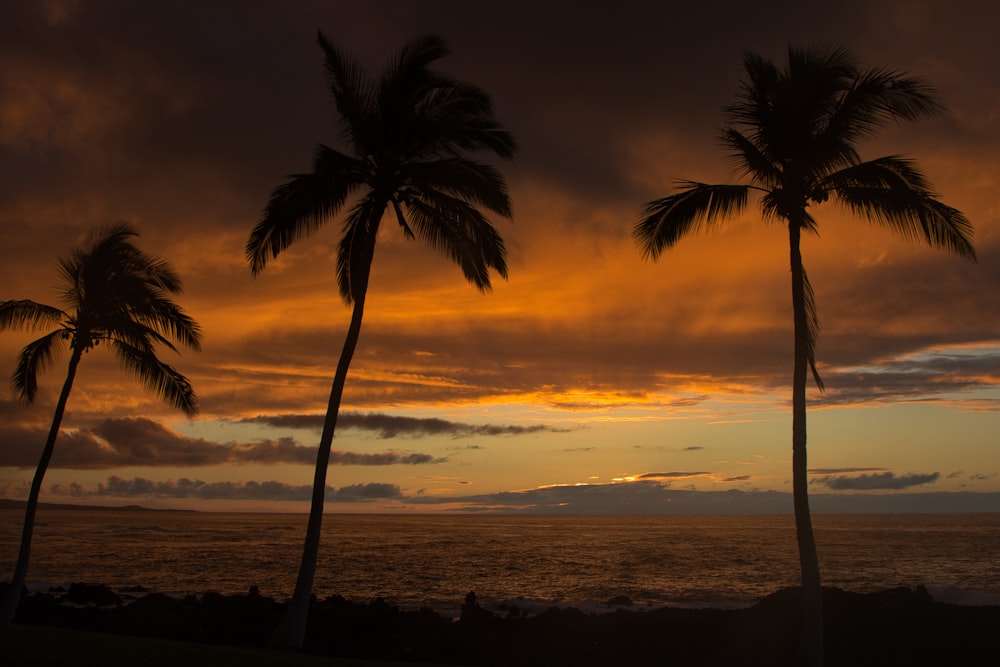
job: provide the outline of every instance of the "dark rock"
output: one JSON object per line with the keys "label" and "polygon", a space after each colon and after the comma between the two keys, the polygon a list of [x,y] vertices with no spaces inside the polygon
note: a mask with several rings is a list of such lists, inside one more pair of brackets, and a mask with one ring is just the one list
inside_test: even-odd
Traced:
{"label": "dark rock", "polygon": [[80,583],[72,583],[66,593],[66,600],[72,604],[91,605],[95,605],[100,607],[115,606],[120,606],[122,602],[121,598],[112,590],[104,585]]}
{"label": "dark rock", "polygon": [[[311,605],[306,651],[341,658],[499,667],[546,667],[562,665],[581,667],[646,665],[656,663],[700,667],[725,665],[787,667],[795,662],[801,613],[799,589],[791,588],[774,593],[747,610],[665,608],[590,614],[575,608],[553,608],[531,617],[509,610],[504,619],[481,607],[474,593],[467,596],[459,623],[428,610],[404,611],[382,599],[359,605],[336,595]],[[866,595],[824,588],[826,667],[928,667],[942,665],[973,667],[997,664],[995,629],[1000,626],[1000,607],[961,607],[934,602],[923,590],[895,589]],[[178,600],[155,592],[118,607],[70,606],[52,594],[34,594],[23,597],[16,622],[211,643],[262,646],[281,617],[283,605],[258,593],[231,596],[214,593]]]}
{"label": "dark rock", "polygon": [[631,598],[625,595],[618,595],[611,598],[605,602],[605,606],[633,606],[634,604]]}

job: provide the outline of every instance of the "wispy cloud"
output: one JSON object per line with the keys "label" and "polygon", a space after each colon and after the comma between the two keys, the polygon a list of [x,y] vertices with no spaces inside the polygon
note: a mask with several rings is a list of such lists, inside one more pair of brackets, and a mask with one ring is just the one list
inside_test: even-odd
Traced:
{"label": "wispy cloud", "polygon": [[[346,411],[338,415],[338,429],[352,429],[372,432],[382,439],[401,437],[417,438],[426,436],[445,435],[455,438],[477,436],[509,436],[531,434],[542,432],[564,432],[568,430],[542,425],[526,425],[470,424],[435,418],[421,418],[389,415],[382,413],[362,413]],[[277,415],[263,415],[241,419],[240,423],[258,424],[281,428],[319,430],[323,427],[324,415],[281,414]]]}
{"label": "wispy cloud", "polygon": [[[878,402],[887,403],[938,400],[993,386],[1000,382],[1000,344],[994,341],[975,346],[957,346],[947,349],[930,349],[889,358],[873,359],[864,366],[833,368],[823,371],[828,390],[813,401],[816,406],[839,406]],[[967,411],[996,412],[1000,407],[1000,402],[995,398],[970,397],[961,399]]]}
{"label": "wispy cloud", "polygon": [[653,472],[645,473],[632,477],[632,479],[639,480],[654,480],[659,479],[663,480],[670,479],[681,479],[695,477],[711,476],[713,473],[706,471],[672,471],[670,472]]}
{"label": "wispy cloud", "polygon": [[821,477],[811,480],[812,483],[820,485],[836,491],[851,490],[867,491],[882,490],[899,490],[931,483],[937,481],[941,475],[937,472],[921,474],[917,473],[897,476],[894,472],[888,471],[853,476],[845,475],[831,475]]}
{"label": "wispy cloud", "polygon": [[[51,464],[52,468],[87,469],[107,469],[130,466],[159,467],[194,467],[227,464],[315,464],[316,448],[298,444],[293,438],[247,442],[216,443],[202,438],[193,438],[175,432],[152,420],[144,418],[106,419],[95,427],[61,433]],[[0,428],[0,437],[7,445],[0,449],[0,467],[30,468],[35,466],[45,433],[42,429],[14,425]],[[391,451],[376,453],[364,453],[336,450],[331,453],[331,464],[364,466],[411,465],[439,463],[445,460],[425,453],[410,453]]]}
{"label": "wispy cloud", "polygon": [[810,468],[807,473],[814,475],[834,475],[856,473],[879,473],[887,471],[887,468],[877,467],[845,467],[841,468]]}

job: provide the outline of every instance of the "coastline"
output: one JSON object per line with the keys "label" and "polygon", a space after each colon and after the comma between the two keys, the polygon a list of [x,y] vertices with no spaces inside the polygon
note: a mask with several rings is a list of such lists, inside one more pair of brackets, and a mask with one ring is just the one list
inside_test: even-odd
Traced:
{"label": "coastline", "polygon": [[[199,511],[192,509],[172,509],[150,508],[144,506],[132,504],[121,506],[110,506],[94,505],[64,504],[40,502],[37,506],[39,510],[67,510],[90,511],[113,511],[146,512],[194,513]],[[0,510],[24,510],[27,505],[26,501],[4,498],[0,498]]]}
{"label": "coastline", "polygon": [[[467,596],[457,620],[426,609],[404,611],[379,599],[366,603],[350,602],[336,595],[313,603],[305,652],[335,657],[503,667],[519,665],[647,665],[653,662],[706,667],[721,665],[792,665],[798,633],[799,589],[786,587],[743,609],[692,609],[668,607],[635,611],[622,606],[606,614],[589,614],[577,608],[552,608],[533,614],[511,606],[499,614],[480,607],[473,593]],[[827,665],[920,666],[996,664],[994,629],[1000,625],[1000,606],[962,607],[934,601],[923,587],[891,589],[863,594],[825,588]],[[73,584],[63,592],[29,594],[23,600],[14,623],[209,644],[263,647],[285,605],[259,593],[253,587],[244,595],[226,595],[210,592],[177,600],[158,593],[142,594],[131,601],[100,585]]]}

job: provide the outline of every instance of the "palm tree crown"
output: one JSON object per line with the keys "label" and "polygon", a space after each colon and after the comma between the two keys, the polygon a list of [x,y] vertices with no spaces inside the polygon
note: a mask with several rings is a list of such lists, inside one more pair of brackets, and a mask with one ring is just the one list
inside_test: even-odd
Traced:
{"label": "palm tree crown", "polygon": [[188,380],[169,365],[156,358],[157,344],[176,351],[168,336],[194,350],[200,349],[200,329],[193,319],[182,311],[168,296],[181,291],[181,283],[176,273],[163,261],[139,251],[129,240],[138,235],[128,223],[114,223],[98,230],[90,239],[86,247],[73,250],[59,261],[59,286],[62,292],[63,309],[26,300],[0,302],[0,329],[36,329],[53,325],[53,330],[27,345],[20,353],[11,381],[12,390],[27,404],[36,398],[38,374],[50,366],[60,348],[67,342],[75,357],[81,355],[104,342],[109,346],[126,370],[138,378],[143,385],[175,407],[190,415],[197,413],[197,399]]}
{"label": "palm tree crown", "polygon": [[633,233],[645,256],[654,259],[688,233],[735,216],[744,210],[751,190],[762,191],[761,208],[765,219],[787,221],[805,230],[816,231],[816,222],[806,209],[833,197],[862,218],[886,226],[909,239],[921,240],[973,260],[972,225],[961,212],[941,203],[914,162],[897,154],[862,162],[857,145],[891,121],[912,120],[941,111],[933,90],[921,80],[883,69],[860,69],[845,50],[789,49],[787,66],[783,69],[753,52],[745,57],[745,76],[737,102],[725,109],[729,123],[720,138],[750,185],[714,185],[682,180],[679,193],[649,202]]}
{"label": "palm tree crown", "polygon": [[276,188],[246,246],[247,258],[255,275],[285,248],[338,214],[352,196],[358,195],[345,219],[336,263],[341,296],[350,304],[366,287],[373,248],[384,210],[389,206],[407,238],[418,236],[444,252],[461,267],[466,278],[482,290],[490,289],[490,269],[506,278],[506,252],[502,239],[478,207],[509,218],[512,209],[503,176],[493,167],[465,156],[469,151],[488,150],[504,158],[512,157],[517,145],[494,117],[491,98],[477,86],[447,78],[428,69],[428,65],[449,53],[441,37],[430,36],[411,41],[390,61],[378,80],[372,80],[353,58],[328,42],[320,32],[318,41],[325,54],[326,68],[344,140],[350,147],[350,154],[319,144],[311,173],[292,175],[284,185]]}
{"label": "palm tree crown", "polygon": [[103,342],[109,346],[124,367],[150,390],[190,416],[197,412],[197,398],[188,380],[171,366],[160,361],[155,354],[158,343],[176,351],[168,336],[195,350],[200,348],[200,327],[171,300],[170,295],[181,291],[180,279],[166,263],[137,249],[130,240],[138,235],[128,223],[114,223],[98,229],[83,248],[72,251],[58,262],[63,309],[27,300],[0,301],[0,330],[55,328],[26,346],[20,354],[10,383],[14,391],[26,404],[35,401],[38,374],[50,366],[63,343],[69,341],[70,355],[66,377],[57,400],[49,432],[28,494],[19,553],[12,579],[0,598],[0,623],[11,622],[17,610],[29,564],[34,523],[43,479],[50,461],[81,357]]}
{"label": "palm tree crown", "polygon": [[783,68],[752,52],[744,58],[745,76],[736,102],[725,109],[728,122],[720,137],[749,184],[717,185],[682,180],[679,192],[647,203],[632,233],[645,257],[655,260],[689,233],[730,220],[745,209],[752,191],[759,193],[763,219],[788,224],[794,330],[794,361],[792,387],[793,497],[803,590],[801,665],[820,666],[823,661],[823,629],[820,573],[809,508],[806,444],[806,380],[809,367],[820,389],[824,388],[815,364],[815,349],[818,327],[814,295],[802,261],[800,242],[803,231],[815,232],[818,225],[808,209],[832,198],[862,218],[893,230],[908,239],[921,240],[974,261],[971,224],[961,212],[940,202],[922,172],[911,159],[896,155],[862,161],[857,145],[889,122],[916,119],[942,110],[932,90],[923,81],[884,69],[860,69],[844,49],[788,49],[788,64]]}

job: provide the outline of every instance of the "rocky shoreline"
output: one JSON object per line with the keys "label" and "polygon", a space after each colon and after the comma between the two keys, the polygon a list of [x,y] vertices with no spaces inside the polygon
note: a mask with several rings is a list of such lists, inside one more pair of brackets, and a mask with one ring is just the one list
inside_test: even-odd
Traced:
{"label": "rocky shoreline", "polygon": [[[480,608],[473,593],[467,597],[457,621],[429,610],[403,611],[379,599],[368,603],[351,602],[337,596],[313,602],[306,652],[350,658],[395,660],[490,667],[560,665],[588,666],[665,664],[682,666],[751,665],[792,665],[797,646],[799,590],[793,587],[776,592],[744,610],[668,608],[590,614],[574,608],[554,608],[532,615],[511,606],[499,614]],[[1000,664],[1000,647],[995,638],[1000,622],[1000,607],[955,606],[934,601],[922,587],[860,594],[825,588],[827,666],[983,666]],[[264,646],[284,606],[252,589],[245,595],[206,594],[178,599],[137,589],[133,599],[99,585],[73,584],[67,590],[25,595],[14,623],[65,627],[89,631],[217,644]]]}

